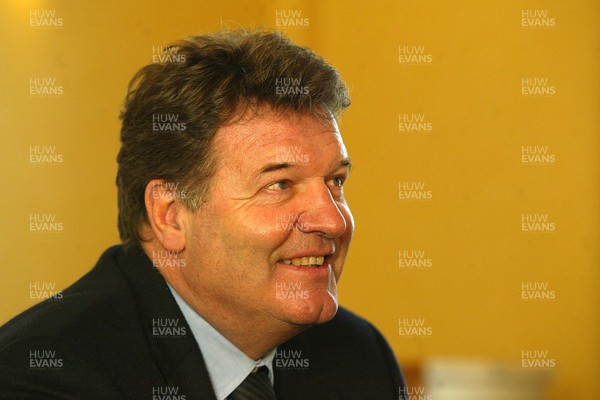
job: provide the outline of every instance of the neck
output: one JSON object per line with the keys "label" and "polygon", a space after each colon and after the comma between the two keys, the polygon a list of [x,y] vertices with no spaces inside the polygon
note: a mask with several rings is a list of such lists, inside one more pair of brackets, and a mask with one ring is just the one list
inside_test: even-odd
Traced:
{"label": "neck", "polygon": [[221,305],[215,306],[201,296],[197,296],[182,279],[174,279],[170,276],[165,278],[167,281],[190,306],[196,312],[228,340],[249,357],[254,360],[258,360],[283,343],[300,333],[308,327],[290,325],[264,315],[249,316],[234,310],[227,309]]}
{"label": "neck", "polygon": [[[230,307],[217,299],[213,299],[209,293],[196,293],[186,281],[179,268],[158,268],[163,277],[177,292],[188,305],[228,340],[249,357],[254,360],[258,360],[280,345],[308,328],[309,326],[294,325],[274,318],[268,314],[264,313],[251,315],[241,310]],[[153,254],[153,246],[146,244],[142,246],[149,257]],[[161,264],[168,265],[173,265],[174,260],[164,259]],[[161,263],[157,260],[152,260],[156,262]]]}

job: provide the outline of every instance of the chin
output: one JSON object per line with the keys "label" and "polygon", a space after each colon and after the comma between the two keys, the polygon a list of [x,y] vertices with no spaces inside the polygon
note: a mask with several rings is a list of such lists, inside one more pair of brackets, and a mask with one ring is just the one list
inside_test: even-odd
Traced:
{"label": "chin", "polygon": [[295,325],[307,327],[328,322],[334,317],[337,312],[338,306],[337,297],[328,292],[319,295],[311,294],[309,298],[301,300],[299,299],[291,301],[288,303],[285,311],[290,322]]}

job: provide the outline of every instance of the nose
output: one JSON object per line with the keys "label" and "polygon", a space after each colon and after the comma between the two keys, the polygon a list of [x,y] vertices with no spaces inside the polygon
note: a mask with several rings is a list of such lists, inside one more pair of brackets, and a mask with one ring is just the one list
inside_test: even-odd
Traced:
{"label": "nose", "polygon": [[317,185],[312,189],[306,192],[303,201],[303,211],[300,215],[298,221],[300,230],[305,233],[317,233],[326,238],[337,238],[344,234],[347,228],[347,222],[336,201],[326,184],[323,182]]}

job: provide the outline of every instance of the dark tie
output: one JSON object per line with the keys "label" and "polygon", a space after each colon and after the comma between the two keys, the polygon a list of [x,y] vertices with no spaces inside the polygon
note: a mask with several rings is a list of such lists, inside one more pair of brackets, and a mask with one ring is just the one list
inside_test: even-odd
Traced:
{"label": "dark tie", "polygon": [[230,400],[275,400],[276,398],[274,390],[268,375],[269,371],[266,366],[263,366],[254,372],[250,373],[246,379],[239,385],[229,397]]}

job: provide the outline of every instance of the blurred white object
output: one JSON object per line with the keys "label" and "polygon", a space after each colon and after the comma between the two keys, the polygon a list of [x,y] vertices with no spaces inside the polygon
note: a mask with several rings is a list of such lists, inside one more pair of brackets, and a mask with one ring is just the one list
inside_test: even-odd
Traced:
{"label": "blurred white object", "polygon": [[[438,358],[429,360],[423,364],[423,381],[426,391],[428,400],[545,400],[547,389],[551,376],[551,371],[546,369],[524,369],[515,365],[501,362],[485,360],[455,359]],[[408,400],[413,400],[409,395]]]}

